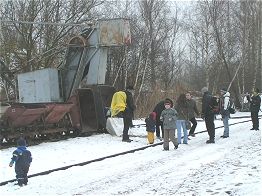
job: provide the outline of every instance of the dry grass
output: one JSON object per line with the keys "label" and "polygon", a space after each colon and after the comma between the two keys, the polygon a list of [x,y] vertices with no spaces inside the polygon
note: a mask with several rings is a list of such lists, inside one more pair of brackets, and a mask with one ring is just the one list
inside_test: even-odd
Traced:
{"label": "dry grass", "polygon": [[165,90],[165,91],[158,87],[157,87],[150,92],[144,92],[141,94],[139,99],[137,103],[137,108],[135,112],[135,118],[140,118],[148,116],[153,110],[157,103],[166,98],[170,98],[174,103],[175,105],[175,102],[178,96],[182,93],[186,93],[187,91],[184,87],[180,86],[176,86],[176,87]]}

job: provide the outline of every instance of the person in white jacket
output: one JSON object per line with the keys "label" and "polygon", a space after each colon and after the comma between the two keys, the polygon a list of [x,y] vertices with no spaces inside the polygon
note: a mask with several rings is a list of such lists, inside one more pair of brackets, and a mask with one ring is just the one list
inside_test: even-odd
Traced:
{"label": "person in white jacket", "polygon": [[224,88],[220,90],[221,95],[219,107],[220,109],[220,114],[221,114],[224,126],[224,132],[222,136],[220,137],[223,138],[228,138],[229,136],[229,126],[228,122],[230,117],[229,106],[230,108],[230,93]]}

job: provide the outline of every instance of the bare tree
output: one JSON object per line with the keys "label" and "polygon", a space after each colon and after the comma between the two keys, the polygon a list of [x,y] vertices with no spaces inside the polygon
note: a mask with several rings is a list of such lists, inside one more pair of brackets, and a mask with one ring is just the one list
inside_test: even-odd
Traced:
{"label": "bare tree", "polygon": [[[43,1],[39,0],[21,1],[15,0],[13,1],[4,1],[2,4],[1,14],[0,18],[2,30],[1,43],[1,51],[2,59],[9,70],[13,70],[16,74],[22,72],[30,71],[45,67],[57,67],[62,60],[66,43],[70,36],[81,29],[69,24],[81,23],[92,19],[89,14],[91,9],[101,4],[103,2],[98,0],[79,1],[73,0],[74,1],[51,0]],[[3,76],[1,79],[4,80]]]}

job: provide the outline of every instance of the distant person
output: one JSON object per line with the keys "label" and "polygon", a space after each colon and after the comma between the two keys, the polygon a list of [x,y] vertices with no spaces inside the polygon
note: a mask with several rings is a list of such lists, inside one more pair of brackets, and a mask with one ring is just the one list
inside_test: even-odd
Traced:
{"label": "distant person", "polygon": [[155,129],[156,123],[156,114],[157,113],[153,112],[151,114],[150,112],[149,118],[148,116],[145,120],[146,124],[147,137],[148,141],[149,144],[153,144],[154,142],[154,134],[156,127]]}
{"label": "distant person", "polygon": [[251,130],[259,130],[259,122],[258,115],[261,105],[261,99],[259,94],[259,90],[260,89],[257,88],[253,89],[251,97],[248,94],[247,99],[250,103],[251,119],[252,119],[253,127],[252,126]]}
{"label": "distant person", "polygon": [[172,106],[172,102],[170,100],[166,99],[164,103],[165,108],[162,112],[161,111],[160,120],[163,121],[164,135],[164,142],[163,146],[164,150],[168,151],[169,149],[169,139],[171,140],[176,150],[178,147],[178,143],[176,138],[175,137],[175,133],[177,116],[177,112],[174,108],[170,107]]}
{"label": "distant person", "polygon": [[243,98],[242,111],[244,112],[248,112],[250,108],[249,107],[249,101],[247,100],[247,96],[249,96],[248,93],[245,93]]}
{"label": "distant person", "polygon": [[196,105],[196,101],[194,99],[193,100],[191,95],[190,92],[187,92],[186,95],[188,110],[188,115],[189,119],[192,124],[192,126],[189,132],[189,136],[195,137],[195,132],[194,134],[197,124],[197,120],[196,122],[195,114],[199,116],[199,112]]}
{"label": "distant person", "polygon": [[31,152],[26,148],[26,142],[23,138],[19,138],[17,142],[18,147],[17,148],[13,153],[12,155],[11,161],[9,164],[10,167],[12,167],[15,162],[15,169],[16,177],[19,186],[27,185],[28,181],[28,176],[27,176],[31,162],[32,162]]}
{"label": "distant person", "polygon": [[229,136],[229,123],[228,123],[230,116],[229,108],[230,106],[230,94],[227,90],[227,89],[224,88],[220,90],[220,92],[221,96],[219,102],[219,110],[222,117],[223,122],[224,126],[224,132],[221,138],[228,138]]}
{"label": "distant person", "polygon": [[203,94],[202,103],[202,111],[201,116],[205,121],[206,126],[209,137],[209,140],[206,141],[207,144],[214,143],[215,143],[215,133],[214,116],[215,116],[213,110],[213,98],[211,93],[209,92],[207,87],[203,87],[201,90],[202,94]]}
{"label": "distant person", "polygon": [[119,91],[114,94],[112,99],[111,106],[111,116],[114,117],[122,117],[124,122],[124,125],[122,139],[123,142],[129,142],[133,141],[129,138],[128,131],[132,124],[133,115],[135,108],[134,102],[133,99],[134,89],[132,86],[128,86],[125,91]]}
{"label": "distant person", "polygon": [[188,144],[188,136],[186,126],[186,120],[189,120],[188,109],[187,103],[186,96],[185,94],[181,94],[178,98],[176,103],[175,108],[178,114],[176,123],[177,131],[178,143],[181,144],[181,129],[183,129],[183,136],[184,134],[183,140],[183,144]]}
{"label": "distant person", "polygon": [[[164,102],[165,104],[165,100],[163,100],[159,102],[155,107],[153,111],[154,112],[156,113],[156,134],[157,140],[158,138],[161,142],[163,137],[164,139],[164,134],[163,123],[160,119],[161,112],[165,109]],[[171,105],[172,108],[173,106],[173,101],[171,99],[167,98],[165,99],[169,101],[170,101]],[[160,127],[161,129],[162,135],[162,139],[160,136]]]}

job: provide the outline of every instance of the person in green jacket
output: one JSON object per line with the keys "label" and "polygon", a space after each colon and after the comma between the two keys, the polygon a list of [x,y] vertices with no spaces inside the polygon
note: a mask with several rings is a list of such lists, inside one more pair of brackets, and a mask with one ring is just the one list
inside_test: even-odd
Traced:
{"label": "person in green jacket", "polygon": [[177,115],[177,111],[173,108],[171,106],[172,103],[167,99],[166,99],[164,105],[165,105],[165,109],[162,112],[160,116],[160,120],[163,121],[164,135],[164,141],[163,146],[164,150],[168,151],[169,149],[169,139],[171,140],[176,150],[178,147],[178,142],[176,137],[175,139],[175,134]]}

